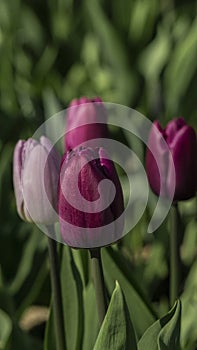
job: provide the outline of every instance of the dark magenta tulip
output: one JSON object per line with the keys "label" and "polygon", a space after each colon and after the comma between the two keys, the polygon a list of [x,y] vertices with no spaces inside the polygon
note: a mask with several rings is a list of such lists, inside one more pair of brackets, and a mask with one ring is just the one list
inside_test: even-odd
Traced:
{"label": "dark magenta tulip", "polygon": [[[107,158],[106,151],[101,148],[85,148],[66,153],[62,161],[59,185],[58,208],[60,223],[60,228],[62,237],[65,243],[72,247],[85,248],[99,247],[110,244],[118,240],[121,236],[123,228],[123,201],[123,195],[119,179],[113,162]],[[109,228],[105,225],[111,224]],[[119,216],[121,220],[116,220]]]}
{"label": "dark magenta tulip", "polygon": [[101,99],[97,97],[92,99],[90,99],[83,97],[79,99],[74,99],[69,106],[67,113],[67,122],[66,129],[65,142],[66,150],[69,151],[80,145],[82,143],[89,140],[93,140],[97,138],[108,138],[108,129],[107,124],[106,111]]}
{"label": "dark magenta tulip", "polygon": [[[169,122],[163,130],[158,121],[155,121],[150,133],[148,144],[154,150],[158,164],[158,165],[149,148],[147,149],[146,160],[146,169],[150,185],[153,191],[158,195],[159,195],[162,183],[164,190],[163,195],[168,196],[172,189],[171,188],[173,180],[173,168],[172,163],[169,162],[169,156],[171,151],[175,172],[175,184],[174,201],[186,200],[195,196],[197,188],[197,140],[195,131],[191,126],[187,125],[183,118],[178,118]],[[162,137],[164,138],[168,146],[166,148],[162,142]]]}
{"label": "dark magenta tulip", "polygon": [[60,156],[53,147],[49,139],[43,136],[38,141],[31,138],[26,141],[21,140],[17,143],[14,151],[13,166],[13,177],[15,196],[16,198],[17,210],[21,218],[26,221],[39,223],[42,224],[51,224],[58,220],[58,217],[56,213],[57,205],[57,192],[60,164]]}

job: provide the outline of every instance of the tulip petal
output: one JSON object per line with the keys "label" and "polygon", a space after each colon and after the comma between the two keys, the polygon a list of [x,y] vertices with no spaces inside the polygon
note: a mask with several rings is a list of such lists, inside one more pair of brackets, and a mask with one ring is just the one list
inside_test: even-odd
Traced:
{"label": "tulip petal", "polygon": [[[167,127],[163,130],[157,121],[155,122],[150,132],[146,157],[146,169],[150,185],[153,191],[158,195],[160,194],[171,198],[175,201],[180,200],[185,200],[195,196],[197,188],[197,140],[195,130],[186,124],[183,118],[177,118],[168,123]],[[162,137],[166,140],[168,147],[163,147],[164,143],[162,141],[162,148],[161,145]],[[166,191],[162,191],[162,185],[165,190]],[[175,180],[174,177],[174,170],[175,172]],[[160,182],[160,177],[161,179],[161,185]]]}
{"label": "tulip petal", "polygon": [[[83,97],[78,100],[73,100],[70,105],[67,112],[67,128],[65,138],[65,142],[66,150],[69,151],[75,148],[83,143],[87,141],[94,140],[98,138],[108,138],[108,132],[106,115],[106,111],[102,102],[100,98],[95,98],[91,100],[85,97]],[[89,144],[89,146],[95,146],[95,144]]]}
{"label": "tulip petal", "polygon": [[22,157],[23,149],[25,141],[19,140],[15,147],[13,161],[13,181],[15,194],[16,200],[17,209],[18,213],[22,219],[26,219],[24,218],[23,207],[23,202],[24,202],[23,198],[22,185],[21,181],[22,161]]}
{"label": "tulip petal", "polygon": [[[171,143],[171,151],[174,163],[176,176],[176,186],[174,198],[176,200],[185,200],[195,196],[196,191],[197,177],[197,141],[195,132],[193,128],[189,126],[183,126],[177,133]],[[168,178],[167,182],[168,190],[170,193],[171,179],[171,168],[169,168],[168,174]]]}
{"label": "tulip petal", "polygon": [[152,189],[158,196],[160,193],[164,196],[166,193],[166,181],[168,169],[169,161],[169,150],[166,143],[164,141],[164,132],[161,128],[160,124],[158,122],[154,122],[150,132],[147,151],[146,156],[146,168],[149,182]]}
{"label": "tulip petal", "polygon": [[[85,248],[103,246],[113,242],[120,238],[121,232],[118,232],[118,238],[116,228],[113,223],[115,219],[116,213],[114,210],[115,206],[112,206],[112,195],[110,186],[101,186],[104,180],[111,180],[109,173],[106,176],[106,170],[100,160],[100,152],[96,149],[87,148],[85,149],[78,149],[74,152],[65,155],[61,167],[61,172],[59,184],[58,210],[59,214],[61,232],[64,242],[73,247],[83,247]],[[108,236],[104,235],[103,225],[113,224],[113,233]],[[103,211],[100,206],[103,202]],[[105,203],[109,203],[109,205],[105,207]],[[110,163],[111,169],[115,170]],[[77,207],[71,204],[76,203]],[[94,228],[97,229],[95,234]],[[84,205],[84,198],[86,201]],[[124,206],[121,202],[120,205]],[[77,189],[79,189],[79,194]]]}
{"label": "tulip petal", "polygon": [[31,138],[26,141],[19,141],[15,147],[14,156],[14,173],[13,175],[14,187],[18,212],[22,219],[27,221],[45,224],[51,224],[58,220],[58,217],[55,211],[57,203],[57,190],[60,162],[60,157],[49,140],[45,137],[41,137],[40,142]]}
{"label": "tulip petal", "polygon": [[185,120],[182,118],[178,118],[176,119],[172,119],[174,120],[170,121],[166,127],[165,131],[167,143],[170,145],[170,144],[173,140],[176,134],[182,127],[186,125]]}
{"label": "tulip petal", "polygon": [[116,195],[112,204],[111,205],[112,211],[114,214],[115,218],[117,218],[124,212],[123,195],[122,188],[120,182],[114,163],[109,158],[105,149],[104,148],[100,148],[99,151],[100,161],[104,171],[105,171],[107,176],[112,180],[116,188]]}

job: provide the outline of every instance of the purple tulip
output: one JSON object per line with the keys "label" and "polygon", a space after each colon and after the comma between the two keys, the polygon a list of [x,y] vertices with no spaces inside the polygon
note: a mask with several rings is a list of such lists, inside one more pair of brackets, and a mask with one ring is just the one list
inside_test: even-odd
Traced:
{"label": "purple tulip", "polygon": [[[58,210],[59,214],[61,235],[65,243],[72,247],[87,248],[99,247],[110,244],[118,240],[121,236],[123,228],[123,218],[122,214],[124,209],[122,191],[119,179],[113,162],[108,158],[105,150],[101,148],[85,148],[83,149],[77,149],[74,151],[66,153],[62,161],[59,185]],[[110,227],[104,226],[110,224]]]}
{"label": "purple tulip", "polygon": [[21,218],[26,221],[44,224],[51,224],[58,220],[58,215],[56,214],[57,202],[57,192],[60,164],[60,156],[51,144],[50,140],[43,136],[37,141],[31,138],[26,141],[19,140],[14,150],[13,169],[13,177],[15,196],[16,198],[17,210]]}
{"label": "purple tulip", "polygon": [[[197,140],[195,130],[186,124],[183,118],[178,118],[169,122],[165,129],[162,129],[158,121],[155,121],[149,136],[148,146],[154,150],[158,164],[158,165],[149,148],[147,149],[146,160],[146,169],[150,185],[153,190],[158,196],[163,185],[164,191],[163,195],[168,196],[172,190],[172,180],[173,174],[172,163],[169,162],[169,156],[171,151],[175,172],[175,186],[174,201],[185,200],[195,196],[197,188]],[[162,141],[162,137],[166,140],[167,146],[164,145]]]}
{"label": "purple tulip", "polygon": [[66,150],[69,151],[80,145],[82,143],[89,140],[93,140],[97,138],[108,138],[108,133],[106,111],[101,99],[99,98],[90,99],[83,97],[78,100],[74,99],[69,106],[67,113],[67,131],[65,137],[65,142]]}

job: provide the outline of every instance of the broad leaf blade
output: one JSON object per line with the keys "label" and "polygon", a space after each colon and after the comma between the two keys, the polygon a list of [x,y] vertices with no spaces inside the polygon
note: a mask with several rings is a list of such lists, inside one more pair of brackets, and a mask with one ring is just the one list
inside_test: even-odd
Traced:
{"label": "broad leaf blade", "polygon": [[105,318],[100,331],[95,345],[93,350],[101,350],[105,349],[110,350],[133,350],[137,349],[134,330],[130,320],[128,311],[126,303],[123,295],[118,283],[117,283],[114,291],[112,295],[111,301]]}
{"label": "broad leaf blade", "polygon": [[105,272],[105,277],[107,286],[111,292],[112,285],[116,279],[118,280],[124,293],[129,312],[131,320],[134,326],[138,338],[140,338],[147,328],[152,324],[153,324],[156,318],[150,307],[148,305],[144,297],[140,293],[137,286],[135,285],[135,281],[131,281],[131,280],[122,267],[121,261],[112,249],[108,250],[104,249],[103,252],[103,263],[104,267],[107,266],[110,268],[104,270]]}
{"label": "broad leaf blade", "polygon": [[173,309],[174,311],[173,317],[171,318],[167,324],[163,326],[161,332],[159,333],[158,340],[159,350],[180,350],[180,333],[181,313],[181,302],[178,300]]}
{"label": "broad leaf blade", "polygon": [[83,335],[83,319],[84,315],[83,304],[83,297],[82,293],[83,289],[80,275],[75,263],[72,252],[70,248],[64,245],[63,249],[61,274],[62,292],[63,306],[65,326],[66,338],[67,348],[70,350],[81,350],[82,339]]}
{"label": "broad leaf blade", "polygon": [[96,315],[97,310],[95,293],[95,289],[93,284],[91,281],[84,289],[83,293],[84,299],[84,311],[85,309],[84,318],[84,325],[83,346],[83,350],[92,350],[99,332],[99,328],[97,314]]}
{"label": "broad leaf blade", "polygon": [[177,300],[177,302],[167,315],[156,321],[153,325],[149,327],[140,340],[138,344],[138,350],[145,350],[149,349],[154,350],[180,350],[180,333],[181,311],[181,302]]}

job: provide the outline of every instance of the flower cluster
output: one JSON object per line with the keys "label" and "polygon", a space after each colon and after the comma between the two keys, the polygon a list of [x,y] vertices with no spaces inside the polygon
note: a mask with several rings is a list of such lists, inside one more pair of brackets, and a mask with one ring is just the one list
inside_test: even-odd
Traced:
{"label": "flower cluster", "polygon": [[[114,164],[107,154],[106,150],[97,145],[96,139],[109,138],[109,133],[107,125],[107,114],[101,98],[90,99],[83,97],[78,100],[73,100],[68,109],[67,122],[65,136],[65,153],[62,159],[49,140],[44,136],[38,141],[32,139],[17,142],[14,153],[14,187],[18,212],[21,218],[25,220],[48,225],[59,220],[62,238],[65,243],[73,247],[99,247],[117,241],[121,236],[123,229],[123,220],[122,215],[124,211],[122,188]],[[188,199],[195,196],[197,188],[197,140],[195,131],[191,126],[187,125],[183,118],[173,119],[163,130],[158,121],[153,123],[150,133],[146,155],[146,171],[151,188],[155,194],[168,197],[173,190],[173,172],[175,172],[175,190],[173,196],[174,202]],[[106,234],[102,227],[113,224],[113,233],[109,232],[109,237],[105,237]],[[169,162],[171,157],[174,162]]]}
{"label": "flower cluster", "polygon": [[[46,137],[41,137],[40,142],[32,139],[25,141],[19,141],[14,151],[14,185],[18,214],[25,220],[48,225],[57,221],[56,210],[59,215],[61,235],[65,243],[73,247],[96,247],[114,242],[119,238],[123,229],[123,220],[117,221],[124,209],[122,188],[114,165],[103,148],[94,147],[84,145],[86,141],[109,137],[106,116],[106,111],[100,98],[89,99],[82,98],[78,100],[73,100],[69,107],[65,137],[65,152],[60,166],[60,156]],[[103,237],[102,227],[113,223],[113,232],[110,237]],[[115,191],[114,199],[112,188],[109,183],[114,183]],[[92,227],[98,229],[96,235],[91,231]],[[102,187],[103,182],[107,180],[107,185]],[[87,207],[82,206],[85,199]],[[75,208],[81,203],[80,209]]]}

